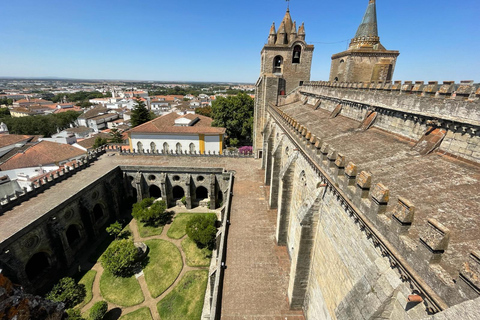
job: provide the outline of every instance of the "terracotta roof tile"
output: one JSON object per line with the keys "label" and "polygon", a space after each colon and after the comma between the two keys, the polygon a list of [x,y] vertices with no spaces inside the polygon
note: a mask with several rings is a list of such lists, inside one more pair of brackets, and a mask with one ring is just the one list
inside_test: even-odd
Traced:
{"label": "terracotta roof tile", "polygon": [[[204,134],[225,134],[225,128],[215,127],[211,126],[213,119],[205,116],[194,114],[189,114],[181,116],[174,112],[173,112],[150,121],[134,128],[129,131],[129,134],[134,133],[181,133]],[[175,126],[175,120],[180,118],[186,118],[192,120],[198,118],[199,120],[192,126]]]}
{"label": "terracotta roof tile", "polygon": [[34,167],[40,165],[44,165],[56,163],[77,157],[84,155],[85,151],[69,145],[46,141],[42,141],[23,152],[15,155],[4,163],[0,165],[0,170],[5,171],[19,168]]}
{"label": "terracotta roof tile", "polygon": [[31,140],[34,136],[25,135],[5,134],[4,135],[0,135],[0,148],[1,148],[18,143],[23,141],[27,141]]}

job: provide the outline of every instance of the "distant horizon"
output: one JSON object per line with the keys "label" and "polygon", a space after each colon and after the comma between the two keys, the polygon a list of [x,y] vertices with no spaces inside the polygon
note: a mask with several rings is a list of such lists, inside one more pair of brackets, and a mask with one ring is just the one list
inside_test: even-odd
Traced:
{"label": "distant horizon", "polygon": [[[0,77],[19,78],[49,78],[127,81],[255,83],[260,73],[260,53],[266,41],[273,20],[278,28],[287,8],[285,1],[273,0],[237,2],[214,0],[199,2],[180,0],[173,2],[145,0],[140,3],[129,0],[118,0],[114,3],[103,0],[85,0],[80,3],[56,0],[18,0],[4,3],[2,7],[0,54]],[[393,80],[454,81],[469,80],[480,81],[479,42],[471,39],[477,39],[476,30],[480,30],[480,3],[476,0],[465,0],[451,5],[451,1],[438,0],[433,7],[430,2],[416,2],[414,7],[399,2],[377,1],[378,30],[381,42],[387,49],[400,51]],[[329,80],[331,55],[344,51],[358,28],[368,4],[368,0],[346,0],[334,4],[311,0],[299,1],[292,0],[290,4],[290,13],[298,25],[305,21],[306,43],[315,45],[311,75],[311,81]]]}

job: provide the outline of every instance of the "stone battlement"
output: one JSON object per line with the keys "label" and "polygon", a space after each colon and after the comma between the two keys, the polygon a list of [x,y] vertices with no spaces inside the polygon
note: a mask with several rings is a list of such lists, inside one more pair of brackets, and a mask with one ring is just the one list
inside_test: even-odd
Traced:
{"label": "stone battlement", "polygon": [[448,99],[462,100],[477,101],[480,97],[480,85],[474,84],[474,80],[466,80],[457,84],[453,81],[443,81],[443,83],[439,83],[438,81],[403,81],[385,82],[381,81],[371,82],[346,83],[321,81],[314,81],[306,82],[302,85],[305,87],[320,87],[339,88],[356,90],[379,91],[388,92],[394,94],[416,95],[422,97],[428,97]]}
{"label": "stone battlement", "polygon": [[[476,280],[480,275],[480,263],[475,252],[464,254],[464,263],[458,267],[456,279],[449,279],[448,272],[442,269],[440,262],[448,248],[453,233],[438,220],[432,218],[418,226],[416,240],[411,241],[404,239],[415,224],[416,206],[408,199],[391,193],[389,188],[380,182],[372,183],[376,180],[373,174],[366,170],[360,170],[356,164],[348,160],[346,155],[339,152],[326,141],[312,133],[309,128],[275,106],[271,106],[269,112],[286,131],[315,171],[329,191],[334,193],[358,226],[383,254],[389,257],[392,267],[396,268],[403,279],[410,282],[425,298],[433,312],[443,310],[449,305],[457,304],[467,298],[475,298],[480,290],[480,283]],[[412,251],[412,247],[418,249]]]}

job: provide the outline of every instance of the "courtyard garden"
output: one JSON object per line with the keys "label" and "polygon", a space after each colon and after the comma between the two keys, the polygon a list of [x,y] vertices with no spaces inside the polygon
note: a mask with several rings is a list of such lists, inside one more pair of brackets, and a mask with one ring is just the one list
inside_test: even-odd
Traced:
{"label": "courtyard garden", "polygon": [[[208,270],[215,242],[215,229],[216,214],[198,208],[192,212],[186,212],[185,208],[176,207],[171,211],[167,211],[164,203],[155,202],[151,199],[134,205],[131,222],[126,226],[112,224],[107,230],[116,239],[106,246],[100,245],[102,252],[93,256],[96,260],[93,267],[74,283],[85,293],[73,295],[77,298],[73,307],[69,312],[69,319],[120,319],[124,320],[147,319],[197,319],[201,317],[208,277]],[[142,259],[138,259],[139,243],[147,246]],[[58,301],[64,301],[65,293]],[[155,215],[150,211],[162,212]]]}

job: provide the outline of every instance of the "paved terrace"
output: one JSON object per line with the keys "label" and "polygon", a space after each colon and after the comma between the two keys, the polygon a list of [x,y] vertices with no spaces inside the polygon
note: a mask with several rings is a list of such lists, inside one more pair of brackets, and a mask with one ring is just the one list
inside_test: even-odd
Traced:
{"label": "paved terrace", "polygon": [[301,312],[288,310],[286,295],[288,282],[289,262],[286,250],[275,245],[274,236],[277,212],[267,209],[267,193],[262,182],[264,172],[259,169],[261,161],[247,158],[185,157],[112,156],[104,155],[89,168],[79,172],[72,177],[53,186],[43,193],[0,216],[0,243],[37,219],[42,215],[88,186],[96,180],[120,165],[134,165],[176,167],[220,167],[235,171],[234,196],[232,201],[231,224],[229,231],[227,250],[227,268],[225,273],[222,306],[222,319],[244,319],[248,320],[259,319],[272,320],[282,319],[295,320],[304,319]]}
{"label": "paved terrace", "polygon": [[304,105],[299,101],[279,107],[314,134],[346,157],[347,162],[354,162],[358,167],[358,173],[364,170],[372,173],[372,186],[377,183],[382,183],[390,189],[390,199],[387,211],[391,212],[396,204],[398,195],[404,197],[412,202],[416,207],[415,220],[409,232],[410,244],[413,248],[419,244],[419,231],[425,227],[428,219],[434,218],[451,230],[451,236],[449,246],[442,258],[442,265],[452,278],[456,278],[460,267],[467,260],[469,253],[480,248],[480,221],[478,217],[480,210],[480,165],[470,164],[436,153],[424,156],[411,151],[412,143],[398,136],[373,127],[365,131],[359,130],[360,122],[340,115],[330,120],[331,112],[320,108],[315,111],[311,105]]}

